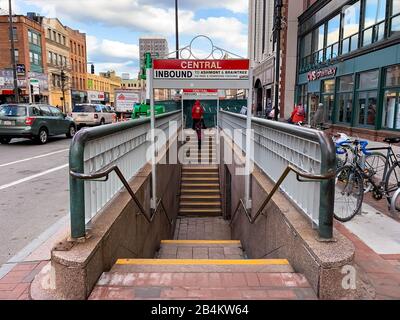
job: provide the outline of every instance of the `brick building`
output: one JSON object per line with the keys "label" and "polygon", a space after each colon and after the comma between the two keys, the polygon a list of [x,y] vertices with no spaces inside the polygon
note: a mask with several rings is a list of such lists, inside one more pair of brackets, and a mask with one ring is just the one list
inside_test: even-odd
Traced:
{"label": "brick building", "polygon": [[[39,88],[34,90],[35,95],[32,98],[37,102],[48,102],[48,95],[47,60],[45,46],[45,37],[44,30],[40,21],[41,17],[39,17],[34,14],[28,14],[27,16],[17,15],[13,17],[14,39],[16,61],[18,65],[18,86],[20,90],[21,98],[21,102],[29,102],[29,97],[30,89],[28,85],[31,79],[37,79],[39,83]],[[0,103],[13,101],[13,78],[11,54],[11,46],[9,38],[9,20],[7,15],[1,15],[0,20]]]}
{"label": "brick building", "polygon": [[87,87],[88,78],[87,71],[87,57],[86,38],[86,34],[82,33],[77,30],[74,30],[68,27],[66,27],[69,36],[70,60],[71,82],[71,87],[72,105],[79,103],[88,102]]}

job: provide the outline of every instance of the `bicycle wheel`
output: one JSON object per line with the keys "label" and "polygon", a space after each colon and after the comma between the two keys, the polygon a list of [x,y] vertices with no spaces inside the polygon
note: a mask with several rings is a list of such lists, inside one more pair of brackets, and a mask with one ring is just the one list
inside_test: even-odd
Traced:
{"label": "bicycle wheel", "polygon": [[392,201],[390,205],[390,210],[391,214],[396,215],[400,214],[400,189],[399,189],[393,194],[392,199]]}
{"label": "bicycle wheel", "polygon": [[387,200],[390,205],[391,201],[391,198],[400,186],[400,163],[396,161],[393,165],[388,172],[388,173],[385,179],[385,191],[387,196]]}
{"label": "bicycle wheel", "polygon": [[374,183],[378,184],[385,180],[384,179],[385,177],[383,176],[385,167],[387,160],[386,156],[381,153],[377,152],[375,152],[365,157],[365,166],[364,173],[369,177],[373,177]]}
{"label": "bicycle wheel", "polygon": [[357,214],[360,212],[363,199],[364,192],[363,185],[363,179],[361,175],[354,166],[345,166],[338,169],[336,173],[335,186],[335,198],[334,217],[338,220],[342,222],[346,222],[350,220]]}
{"label": "bicycle wheel", "polygon": [[337,165],[336,168],[338,169],[346,165],[350,157],[352,149],[348,146],[344,145],[340,147],[338,147],[337,151],[340,152],[336,154],[337,161]]}

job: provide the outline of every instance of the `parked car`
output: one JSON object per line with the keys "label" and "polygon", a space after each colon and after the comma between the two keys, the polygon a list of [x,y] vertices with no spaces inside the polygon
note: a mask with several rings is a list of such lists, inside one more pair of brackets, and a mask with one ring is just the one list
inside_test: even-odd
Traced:
{"label": "parked car", "polygon": [[47,143],[49,136],[65,134],[68,138],[72,138],[76,132],[76,126],[73,119],[64,114],[57,108],[49,105],[19,104],[5,104],[0,106],[0,143],[7,144],[14,138],[28,138],[36,140],[38,143],[43,144]]}
{"label": "parked car", "polygon": [[77,104],[73,109],[72,113],[72,117],[79,128],[85,126],[94,126],[108,124],[116,122],[116,114],[108,107],[104,105],[94,104]]}

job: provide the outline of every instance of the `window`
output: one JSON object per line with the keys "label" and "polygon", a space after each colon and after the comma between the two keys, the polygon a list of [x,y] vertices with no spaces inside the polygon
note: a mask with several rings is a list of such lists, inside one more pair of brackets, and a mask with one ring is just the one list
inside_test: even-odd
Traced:
{"label": "window", "polygon": [[13,40],[16,41],[18,40],[17,28],[15,27],[13,27]]}
{"label": "window", "polygon": [[324,106],[324,111],[325,113],[324,118],[326,122],[332,122],[333,118],[334,101],[335,83],[335,79],[328,79],[330,80],[326,80],[322,81],[322,90],[321,99]]}
{"label": "window", "polygon": [[337,100],[336,98],[337,104],[336,121],[340,123],[351,124],[352,119],[353,99],[354,78],[352,74],[348,76],[343,76],[338,79],[338,87]]}
{"label": "window", "polygon": [[400,34],[400,0],[392,0],[391,12],[390,25],[390,35],[396,34]]}
{"label": "window", "polygon": [[344,8],[342,26],[343,24],[343,32],[342,51],[342,55],[352,51],[356,50],[358,47],[358,42],[359,36],[358,38],[360,15],[360,1],[358,1],[351,6]]}
{"label": "window", "polygon": [[16,63],[19,63],[19,51],[20,50],[16,49],[14,50],[15,58]]}
{"label": "window", "polygon": [[64,35],[62,38],[62,43],[65,47],[66,43],[66,38]]}
{"label": "window", "polygon": [[49,107],[53,115],[53,116],[60,117],[63,115],[61,111],[58,108],[50,106],[51,107]]}
{"label": "window", "polygon": [[382,127],[390,129],[400,129],[400,65],[390,67],[385,70],[385,84],[384,101],[382,121]]}
{"label": "window", "polygon": [[315,30],[314,29],[313,39],[314,57],[314,61],[318,63],[323,61],[324,55],[323,51],[324,47],[325,31],[325,25],[321,25],[320,27]]}
{"label": "window", "polygon": [[364,30],[362,34],[363,34],[363,46],[368,45],[374,43],[383,39],[385,34],[385,28],[386,6],[386,0],[365,0],[364,22],[363,25]]}
{"label": "window", "polygon": [[385,76],[386,82],[385,80],[386,87],[399,86],[400,86],[400,65],[398,65],[393,67],[387,68],[386,73],[386,78]]}
{"label": "window", "polygon": [[363,126],[367,126],[371,127],[375,126],[376,120],[377,110],[378,92],[377,90],[379,82],[379,70],[372,71],[364,72],[358,75],[358,90],[356,103],[357,107],[357,117],[358,125]]}
{"label": "window", "polygon": [[49,108],[50,107],[45,106],[41,106],[39,107],[41,111],[43,116],[50,117],[52,116],[52,114]]}
{"label": "window", "polygon": [[57,41],[57,35],[56,31],[53,31],[53,36],[52,40],[55,41]]}
{"label": "window", "polygon": [[361,73],[359,74],[359,78],[358,89],[362,90],[375,89],[378,87],[379,79],[379,71],[377,70],[373,70],[375,71],[370,71]]}
{"label": "window", "polygon": [[329,60],[337,57],[339,52],[339,47],[340,25],[340,15],[338,15],[328,21],[327,28],[327,42],[326,59]]}
{"label": "window", "polygon": [[52,34],[52,30],[49,28],[47,31],[47,35],[48,39],[52,40],[50,39],[53,37],[51,36]]}
{"label": "window", "polygon": [[32,107],[30,111],[30,115],[33,116],[40,116],[42,115],[40,111],[37,107]]}
{"label": "window", "polygon": [[61,34],[58,34],[58,43],[62,44],[60,43],[62,43],[61,38]]}

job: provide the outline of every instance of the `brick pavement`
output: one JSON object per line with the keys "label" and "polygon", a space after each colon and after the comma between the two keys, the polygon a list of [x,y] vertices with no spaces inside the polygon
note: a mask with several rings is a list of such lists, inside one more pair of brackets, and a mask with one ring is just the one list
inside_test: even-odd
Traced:
{"label": "brick pavement", "polygon": [[175,232],[174,239],[178,240],[231,240],[231,230],[228,222],[221,217],[212,217],[208,218],[178,218],[177,220]]}
{"label": "brick pavement", "polygon": [[30,300],[30,295],[29,293],[30,285],[34,278],[42,269],[49,261],[38,261],[34,262],[26,262],[18,264],[8,273],[4,277],[0,279],[0,300]]}
{"label": "brick pavement", "polygon": [[400,255],[379,255],[369,247],[355,235],[346,229],[345,225],[337,222],[335,222],[335,227],[344,235],[352,241],[355,247],[355,262],[358,273],[359,285],[362,287],[360,288],[361,299],[376,299],[380,300],[395,299],[400,299]]}

